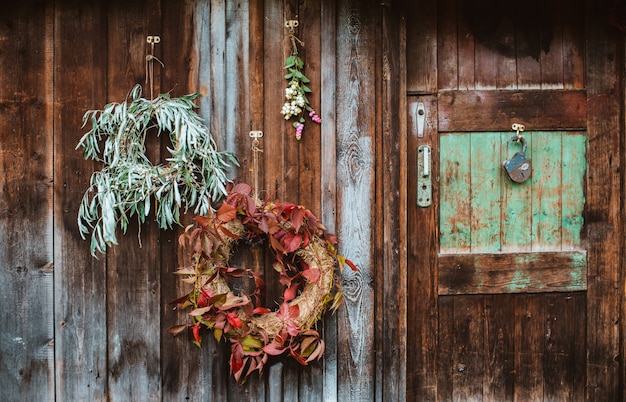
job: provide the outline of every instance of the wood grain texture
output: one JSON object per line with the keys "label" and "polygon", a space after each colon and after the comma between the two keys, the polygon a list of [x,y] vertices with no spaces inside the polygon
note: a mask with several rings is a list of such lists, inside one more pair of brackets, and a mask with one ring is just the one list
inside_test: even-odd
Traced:
{"label": "wood grain texture", "polygon": [[0,393],[5,400],[28,400],[53,399],[55,394],[54,363],[54,298],[53,273],[55,268],[53,257],[54,234],[53,227],[53,63],[54,7],[43,2],[29,1],[6,5],[0,17],[0,69],[0,168],[0,306]]}
{"label": "wood grain texture", "polygon": [[[402,11],[397,4],[390,4],[382,7],[382,54],[376,58],[382,59],[381,94],[381,116],[382,128],[377,147],[377,159],[384,168],[376,170],[376,182],[382,184],[376,186],[378,218],[373,220],[375,225],[384,229],[377,232],[376,251],[378,258],[377,283],[376,292],[383,295],[377,300],[376,309],[377,323],[376,344],[379,357],[376,362],[376,399],[385,401],[406,400],[406,286],[406,227],[401,226],[406,220],[406,199],[402,197],[403,191],[398,191],[406,185],[406,146],[407,142],[406,115],[397,113],[398,110],[406,110],[405,85],[402,72],[404,67],[402,57],[404,49],[402,20],[400,16]],[[403,211],[396,214],[388,211]]]}
{"label": "wood grain texture", "polygon": [[[160,291],[160,262],[159,231],[153,219],[148,218],[145,225],[131,224],[125,236],[121,237],[118,245],[109,249],[107,253],[107,301],[108,399],[115,400],[142,399],[146,401],[161,400],[160,344],[162,335],[160,331],[161,300]],[[108,26],[107,45],[107,79],[108,101],[122,101],[135,84],[145,84],[146,63],[145,58],[147,50],[146,32],[160,32],[160,5],[152,0],[128,3],[117,2],[107,5]],[[147,143],[147,155],[155,160],[160,160],[160,142],[153,136]],[[160,92],[159,66],[156,64],[154,94]],[[150,97],[150,86],[144,86],[144,97]],[[155,48],[155,56],[160,58],[160,46]],[[141,235],[141,247],[137,237]]]}
{"label": "wood grain texture", "polygon": [[585,6],[587,47],[585,57],[587,100],[588,104],[589,164],[586,217],[589,263],[589,279],[587,299],[587,379],[586,398],[593,401],[622,399],[619,369],[620,343],[619,329],[620,301],[623,284],[620,275],[623,263],[622,258],[623,221],[620,209],[622,205],[620,189],[623,178],[621,172],[622,158],[615,156],[606,150],[621,149],[620,133],[623,127],[619,117],[621,104],[616,91],[620,86],[617,72],[622,64],[618,64],[618,55],[624,55],[618,45],[617,32],[602,22],[592,1],[586,1]]}
{"label": "wood grain texture", "polygon": [[55,194],[55,313],[56,400],[82,400],[103,401],[107,399],[107,353],[106,276],[105,255],[96,260],[89,254],[89,242],[82,239],[79,234],[76,221],[81,198],[88,187],[91,173],[97,166],[94,162],[85,160],[81,151],[75,150],[77,143],[86,130],[81,127],[81,119],[86,110],[100,108],[106,103],[106,51],[102,51],[102,44],[92,39],[106,37],[106,16],[102,4],[76,1],[56,5],[55,16],[54,126]]}
{"label": "wood grain texture", "polygon": [[503,91],[439,91],[439,130],[445,132],[476,131],[510,131],[512,123],[521,122],[525,125],[527,131],[532,130],[561,130],[565,129],[580,130],[586,127],[586,118],[587,104],[585,91],[563,91],[559,90],[549,91]]}
{"label": "wood grain texture", "polygon": [[[320,157],[321,219],[330,233],[336,233],[337,193],[337,166],[336,129],[337,125],[336,106],[336,90],[337,86],[336,67],[337,63],[336,54],[336,17],[337,13],[335,1],[322,1],[320,12],[322,32],[320,55],[321,61],[320,112],[323,122],[320,131]],[[321,395],[323,400],[333,401],[337,400],[338,382],[338,363],[337,358],[338,330],[337,315],[326,315],[321,333],[324,338],[326,346],[323,361],[323,390]]]}
{"label": "wood grain texture", "polygon": [[439,294],[445,295],[452,294],[483,294],[506,293],[551,292],[585,290],[587,286],[586,274],[587,270],[587,256],[584,251],[578,252],[559,252],[498,254],[442,254],[439,258]]}
{"label": "wood grain texture", "polygon": [[343,278],[344,305],[339,312],[339,332],[343,335],[338,341],[338,360],[340,377],[338,387],[338,398],[344,400],[369,400],[374,394],[375,386],[374,325],[374,285],[372,281],[376,274],[372,251],[373,238],[372,223],[374,180],[376,112],[376,81],[376,52],[379,22],[379,6],[374,2],[352,1],[340,2],[337,17],[337,81],[343,83],[336,93],[337,113],[341,118],[337,120],[337,158],[338,204],[338,237],[345,240],[338,251],[350,257],[359,268],[358,272],[344,269]]}
{"label": "wood grain texture", "polygon": [[[438,368],[437,343],[443,341],[438,336],[438,322],[447,319],[438,315],[438,304],[436,282],[437,253],[439,247],[438,230],[436,217],[439,212],[439,204],[435,203],[429,208],[421,208],[417,206],[417,192],[415,184],[417,179],[417,147],[423,144],[435,144],[439,141],[436,128],[437,114],[436,97],[426,95],[419,97],[409,97],[406,103],[421,102],[425,105],[427,122],[423,139],[419,138],[416,133],[410,133],[407,144],[407,217],[407,361],[407,400],[423,400],[432,401],[438,399]],[[433,171],[441,171],[437,149],[433,146],[432,163]],[[432,182],[435,196],[440,189],[436,180]],[[408,112],[413,110],[410,106]],[[441,397],[445,399],[445,393]]]}

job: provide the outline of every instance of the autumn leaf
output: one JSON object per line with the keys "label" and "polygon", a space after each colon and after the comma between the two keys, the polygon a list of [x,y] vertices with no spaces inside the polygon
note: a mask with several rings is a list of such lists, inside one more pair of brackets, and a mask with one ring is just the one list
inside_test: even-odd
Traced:
{"label": "autumn leaf", "polygon": [[345,259],[345,263],[354,271],[359,271],[359,270],[356,266],[351,260],[347,259]]}
{"label": "autumn leaf", "polygon": [[175,336],[181,333],[184,329],[188,327],[188,325],[184,324],[182,325],[176,325],[171,327],[167,330],[171,335]]}
{"label": "autumn leaf", "polygon": [[250,194],[252,190],[252,186],[246,183],[238,183],[236,184],[235,184],[231,191],[231,193],[237,193],[245,195],[249,195]]}
{"label": "autumn leaf", "polygon": [[228,321],[233,327],[237,328],[241,328],[242,326],[242,321],[238,315],[234,312],[230,312],[228,313],[227,313],[226,317]]}
{"label": "autumn leaf", "polygon": [[310,269],[303,270],[301,273],[309,282],[316,283],[319,281],[321,273],[319,269],[317,268],[308,268]]}
{"label": "autumn leaf", "polygon": [[217,214],[217,219],[225,223],[230,221],[234,219],[235,218],[237,213],[236,208],[228,204],[225,203],[218,209]]}
{"label": "autumn leaf", "polygon": [[297,233],[288,233],[280,240],[284,247],[284,253],[289,253],[293,252],[298,249],[301,243],[303,238],[301,234]]}
{"label": "autumn leaf", "polygon": [[296,297],[298,288],[298,285],[294,284],[295,285],[291,285],[285,289],[283,297],[285,302],[288,302],[292,300]]}
{"label": "autumn leaf", "polygon": [[192,333],[193,331],[194,340],[194,342],[199,348],[201,344],[201,338],[199,333],[201,324],[202,323],[198,322],[193,326]]}
{"label": "autumn leaf", "polygon": [[212,220],[210,217],[204,216],[195,216],[193,219],[198,225],[204,228],[208,227],[212,222]]}
{"label": "autumn leaf", "polygon": [[253,308],[252,314],[255,315],[261,315],[271,313],[269,312],[273,311],[265,307],[258,307],[254,309]]}

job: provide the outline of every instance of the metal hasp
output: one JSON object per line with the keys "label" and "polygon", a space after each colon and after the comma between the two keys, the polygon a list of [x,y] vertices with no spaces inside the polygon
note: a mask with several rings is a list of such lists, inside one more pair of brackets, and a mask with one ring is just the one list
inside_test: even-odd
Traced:
{"label": "metal hasp", "polygon": [[511,138],[511,142],[521,142],[522,146],[522,150],[514,154],[512,158],[504,161],[502,165],[507,175],[513,182],[522,183],[529,179],[532,173],[531,162],[526,157],[526,153],[527,145],[523,135],[519,133],[525,129],[524,125],[516,123],[512,125],[512,129],[517,131],[516,135]]}
{"label": "metal hasp", "polygon": [[427,145],[419,145],[417,153],[417,205],[420,207],[429,207],[432,203],[432,192],[431,169],[431,147]]}

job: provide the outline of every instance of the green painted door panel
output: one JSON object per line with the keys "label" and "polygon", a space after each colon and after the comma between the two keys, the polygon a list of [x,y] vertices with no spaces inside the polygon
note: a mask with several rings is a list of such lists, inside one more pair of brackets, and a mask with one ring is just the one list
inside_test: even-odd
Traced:
{"label": "green painted door panel", "polygon": [[520,184],[510,181],[501,167],[502,162],[521,149],[521,145],[510,141],[512,132],[464,133],[442,134],[440,138],[440,253],[475,253],[569,251],[582,249],[580,235],[583,225],[582,215],[585,201],[584,189],[586,169],[586,133],[560,131],[556,132],[525,132],[525,139],[528,145],[527,156],[532,162],[533,172],[530,180]]}

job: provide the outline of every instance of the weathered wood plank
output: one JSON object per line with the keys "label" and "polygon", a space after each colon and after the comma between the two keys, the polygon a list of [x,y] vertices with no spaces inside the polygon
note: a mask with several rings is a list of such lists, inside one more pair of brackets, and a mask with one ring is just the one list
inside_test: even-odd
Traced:
{"label": "weathered wood plank", "polygon": [[542,50],[540,53],[540,63],[541,67],[540,76],[541,89],[555,89],[564,87],[564,67],[565,63],[563,49],[563,24],[564,22],[562,10],[565,7],[572,7],[571,3],[565,6],[561,5],[559,1],[544,2],[542,5],[546,25],[541,27]]}
{"label": "weathered wood plank", "polygon": [[569,401],[573,400],[574,382],[574,374],[576,363],[573,359],[577,354],[573,348],[576,336],[585,336],[581,329],[582,325],[577,325],[580,319],[574,315],[576,303],[568,293],[546,295],[544,302],[546,307],[545,324],[545,342],[543,360],[543,370],[546,375],[543,396],[544,400],[557,401]]}
{"label": "weathered wood plank", "polygon": [[[320,115],[323,121],[320,131],[320,154],[321,208],[321,218],[328,231],[332,233],[336,233],[337,185],[336,110],[336,100],[335,95],[337,87],[336,70],[337,61],[336,56],[336,17],[337,13],[335,1],[331,0],[321,1],[321,47],[320,52],[321,64],[320,81]],[[337,401],[338,383],[338,369],[337,354],[338,334],[337,315],[326,315],[321,333],[325,342],[325,351],[323,359],[323,385],[322,398],[326,401]]]}
{"label": "weathered wood plank", "polygon": [[338,398],[344,400],[369,400],[373,398],[375,388],[374,323],[374,292],[371,280],[376,272],[373,264],[372,243],[373,230],[372,226],[375,156],[376,103],[372,101],[376,96],[376,52],[379,36],[379,2],[350,0],[340,3],[337,18],[337,81],[343,83],[336,93],[337,115],[342,117],[337,120],[337,179],[342,191],[338,193],[338,234],[340,239],[347,239],[340,246],[340,252],[352,259],[359,268],[358,272],[344,269],[343,280],[344,305],[338,314],[339,320],[338,358],[339,370]]}
{"label": "weathered wood plank", "polygon": [[563,185],[561,189],[562,205],[561,227],[562,227],[561,249],[565,251],[575,248],[580,247],[581,241],[581,233],[583,228],[584,220],[582,213],[584,209],[585,197],[584,193],[585,187],[585,180],[587,168],[587,136],[582,134],[577,134],[569,135],[564,133],[562,137],[562,168],[561,173]]}
{"label": "weathered wood plank", "polygon": [[533,171],[529,183],[533,189],[530,200],[532,207],[532,223],[531,228],[533,236],[532,241],[532,251],[553,251],[561,249],[561,224],[562,204],[561,189],[562,153],[560,133],[532,132],[533,145],[531,158]]}
{"label": "weathered wood plank", "polygon": [[619,333],[620,325],[620,292],[615,289],[623,290],[623,278],[620,274],[623,262],[623,219],[620,211],[623,206],[622,194],[623,176],[621,169],[623,158],[607,150],[620,150],[618,155],[625,155],[621,138],[623,134],[623,124],[620,118],[620,79],[617,73],[624,66],[623,47],[618,47],[619,37],[618,32],[606,23],[602,14],[597,12],[593,1],[585,1],[586,46],[585,59],[588,111],[589,164],[588,168],[586,220],[589,261],[589,290],[587,296],[587,383],[586,394],[587,400],[602,401],[622,399],[620,381],[624,381],[623,369],[620,373],[621,342]]}
{"label": "weathered wood plank", "polygon": [[[411,85],[414,80],[425,74],[433,74],[427,69],[435,67],[427,65],[427,68],[411,65],[423,62],[423,54],[413,54],[412,52],[419,51],[423,52],[427,50],[421,46],[428,45],[426,38],[428,34],[436,33],[437,37],[436,58],[436,65],[437,89],[459,89],[459,76],[466,78],[467,63],[471,63],[471,81],[473,86],[474,59],[473,54],[473,40],[465,41],[457,33],[458,0],[441,0],[434,3],[436,7],[431,6],[428,15],[435,14],[438,22],[429,26],[422,26],[427,20],[421,17],[423,4],[415,4],[415,10],[408,13],[410,21],[419,18],[424,23],[407,23],[407,39],[410,44],[407,48],[407,71],[409,90],[415,90]],[[459,52],[470,50],[472,54],[472,58],[459,58]],[[423,71],[418,70],[420,67]]]}
{"label": "weathered wood plank", "polygon": [[[532,227],[532,205],[529,201],[532,194],[532,187],[526,183],[519,184],[505,178],[505,174],[501,174],[501,177],[504,182],[502,192],[502,218],[501,241],[501,251],[505,252],[526,251],[530,251],[532,243],[532,231],[528,229]],[[502,149],[501,160],[509,159],[517,152],[521,150],[520,144],[511,140],[511,132],[504,132],[499,135]],[[528,150],[532,150],[532,136],[527,135],[525,138],[527,144]],[[531,157],[530,152],[527,153],[528,157]]]}
{"label": "weathered wood plank", "polygon": [[[161,310],[160,283],[160,249],[158,239],[159,232],[156,223],[151,219],[147,219],[146,223],[139,228],[136,222],[130,226],[125,236],[119,239],[119,245],[111,248],[107,254],[107,294],[108,398],[113,401],[139,399],[146,401],[161,400],[160,348],[161,344],[160,317]],[[107,71],[108,101],[119,101],[124,99],[135,84],[146,82],[146,35],[160,33],[160,6],[155,0],[138,2],[115,2],[107,5],[108,26],[107,47],[108,60]],[[154,139],[147,144],[149,157],[159,160],[160,141]],[[160,80],[155,78],[153,94],[158,94],[160,90]],[[150,97],[150,88],[148,84],[144,88],[144,97]],[[155,57],[160,57],[160,46],[155,46]],[[155,76],[158,77],[160,66],[155,63]],[[141,247],[137,240],[141,235]]]}
{"label": "weathered wood plank", "polygon": [[491,295],[483,297],[484,304],[483,309],[485,317],[484,351],[485,362],[483,380],[483,401],[513,401],[513,392],[515,368],[514,364],[515,342],[514,334],[515,324],[515,295]]}
{"label": "weathered wood plank", "polygon": [[[454,303],[455,297],[449,297],[445,296],[438,298],[437,302],[438,308],[437,333],[437,340],[435,344],[437,350],[435,363],[437,368],[436,372],[437,380],[434,386],[434,391],[427,400],[432,401],[453,401],[453,386],[452,379],[458,369],[455,365],[455,356],[453,352],[454,346],[454,334],[452,330],[452,324],[454,321]],[[416,394],[411,396],[417,401],[421,398],[421,394]]]}
{"label": "weathered wood plank", "polygon": [[490,133],[478,133],[465,136],[470,138],[470,149],[461,147],[458,151],[469,152],[470,156],[469,166],[471,170],[469,175],[471,212],[470,225],[470,251],[475,252],[495,252],[501,249],[501,238],[500,233],[502,204],[501,199],[502,172],[498,163],[493,163],[494,158],[498,161],[502,160],[500,153],[499,135],[494,135]]}
{"label": "weathered wood plank", "polygon": [[98,2],[66,1],[57,4],[55,15],[55,64],[54,87],[55,109],[54,127],[55,185],[55,312],[56,400],[82,400],[103,401],[107,399],[107,378],[106,281],[105,258],[94,259],[89,253],[89,242],[81,239],[78,230],[76,220],[81,199],[89,184],[90,174],[97,166],[91,161],[86,161],[75,147],[86,129],[81,128],[81,119],[86,110],[100,108],[106,103],[106,53],[103,49],[103,43],[93,38],[106,38],[106,17],[103,4]]}
{"label": "weathered wood plank", "polygon": [[502,90],[500,91],[440,91],[439,96],[439,130],[445,132],[478,131],[509,131],[513,122],[520,122],[525,125],[526,130],[585,129],[587,124],[586,117],[587,104],[585,91],[538,91],[532,90],[522,91]]}
{"label": "weathered wood plank", "polygon": [[[436,128],[437,115],[436,96],[424,95],[426,96],[408,98],[407,103],[421,102],[425,104],[426,118],[424,137],[419,139],[416,132],[410,132],[407,141],[407,202],[407,360],[407,400],[437,400],[437,344],[438,340],[436,275],[437,253],[439,246],[438,232],[436,216],[439,212],[439,205],[435,202],[430,208],[421,208],[416,205],[417,195],[416,185],[417,181],[417,147],[422,144],[437,144],[439,138]],[[439,171],[439,158],[433,146],[432,165],[433,172]],[[433,187],[436,195],[438,184],[433,181]],[[414,109],[409,106],[409,114]]]}
{"label": "weathered wood plank", "polygon": [[405,67],[403,60],[405,45],[403,40],[404,25],[399,23],[404,12],[398,5],[393,3],[382,7],[382,53],[379,57],[382,61],[382,106],[382,135],[379,136],[377,158],[378,164],[376,180],[383,185],[377,185],[377,202],[378,217],[374,220],[376,227],[383,227],[378,232],[376,248],[379,262],[378,266],[384,268],[377,270],[377,294],[382,294],[376,305],[377,327],[376,340],[378,357],[376,362],[377,382],[376,399],[380,401],[406,401],[406,305],[407,301],[406,284],[406,236],[405,216],[401,213],[388,213],[392,211],[406,211],[406,197],[400,196],[406,192],[407,143],[406,114],[402,113],[398,114],[398,110],[406,110],[405,83],[402,72]]}
{"label": "weathered wood plank", "polygon": [[522,253],[508,254],[442,254],[439,258],[439,294],[476,294],[546,292],[585,290],[587,286],[586,271],[587,265],[586,252],[582,251],[568,252]]}
{"label": "weathered wood plank", "polygon": [[54,365],[54,349],[53,238],[53,116],[54,6],[45,2],[28,1],[5,4],[0,17],[0,70],[0,183],[0,306],[0,392],[2,399],[15,401],[53,399],[55,394]]}
{"label": "weathered wood plank", "polygon": [[560,5],[559,12],[565,22],[563,25],[563,80],[564,88],[571,89],[580,89],[584,88],[584,79],[585,69],[584,65],[585,31],[579,27],[584,26],[585,13],[580,11],[584,9],[584,0],[560,0]]}
{"label": "weathered wood plank", "polygon": [[[166,304],[191,290],[189,286],[182,283],[173,273],[178,267],[188,264],[188,250],[178,250],[178,236],[182,229],[177,227],[175,230],[161,231],[159,235],[161,250],[161,295],[163,308],[162,319],[162,344],[161,348],[162,370],[161,376],[163,400],[226,400],[228,378],[227,351],[217,346],[212,336],[205,332],[203,338],[203,347],[199,350],[191,341],[191,330],[174,338],[165,330],[173,325],[189,322],[187,314],[171,310],[173,306]],[[210,5],[208,0],[195,2],[189,1],[175,3],[163,2],[162,7],[162,35],[161,48],[162,59],[166,66],[161,75],[161,87],[175,96],[196,92],[204,95],[197,102],[200,106],[198,112],[211,127],[210,104],[213,95],[210,91],[210,70],[209,66],[211,37],[209,29]],[[161,155],[167,153],[165,141],[161,143]],[[184,223],[190,223],[192,214],[182,218]],[[189,29],[180,29],[181,26],[189,26]]]}
{"label": "weathered wood plank", "polygon": [[452,376],[452,400],[467,401],[481,401],[483,390],[483,376],[485,371],[484,350],[484,331],[483,296],[463,296],[455,297],[453,303],[454,307],[453,320],[444,325],[452,326],[453,349],[449,352],[453,354]]}
{"label": "weathered wood plank", "polygon": [[545,322],[543,318],[545,314],[543,298],[539,295],[529,294],[531,295],[516,295],[515,302],[516,313],[515,318],[515,359],[514,382],[514,400],[525,401],[544,401],[543,393],[545,376],[551,374],[543,372],[543,359],[545,332]]}
{"label": "weathered wood plank", "polygon": [[439,229],[439,242],[442,253],[469,252],[471,243],[471,179],[470,162],[471,158],[470,149],[470,135],[440,135],[440,175],[441,179],[439,205],[440,210]]}
{"label": "weathered wood plank", "polygon": [[437,1],[423,0],[411,1],[406,5],[408,20],[419,18],[420,24],[414,23],[407,24],[407,42],[411,44],[407,49],[406,55],[407,71],[407,92],[434,93],[437,89],[437,72],[436,68],[438,56],[437,51]]}

